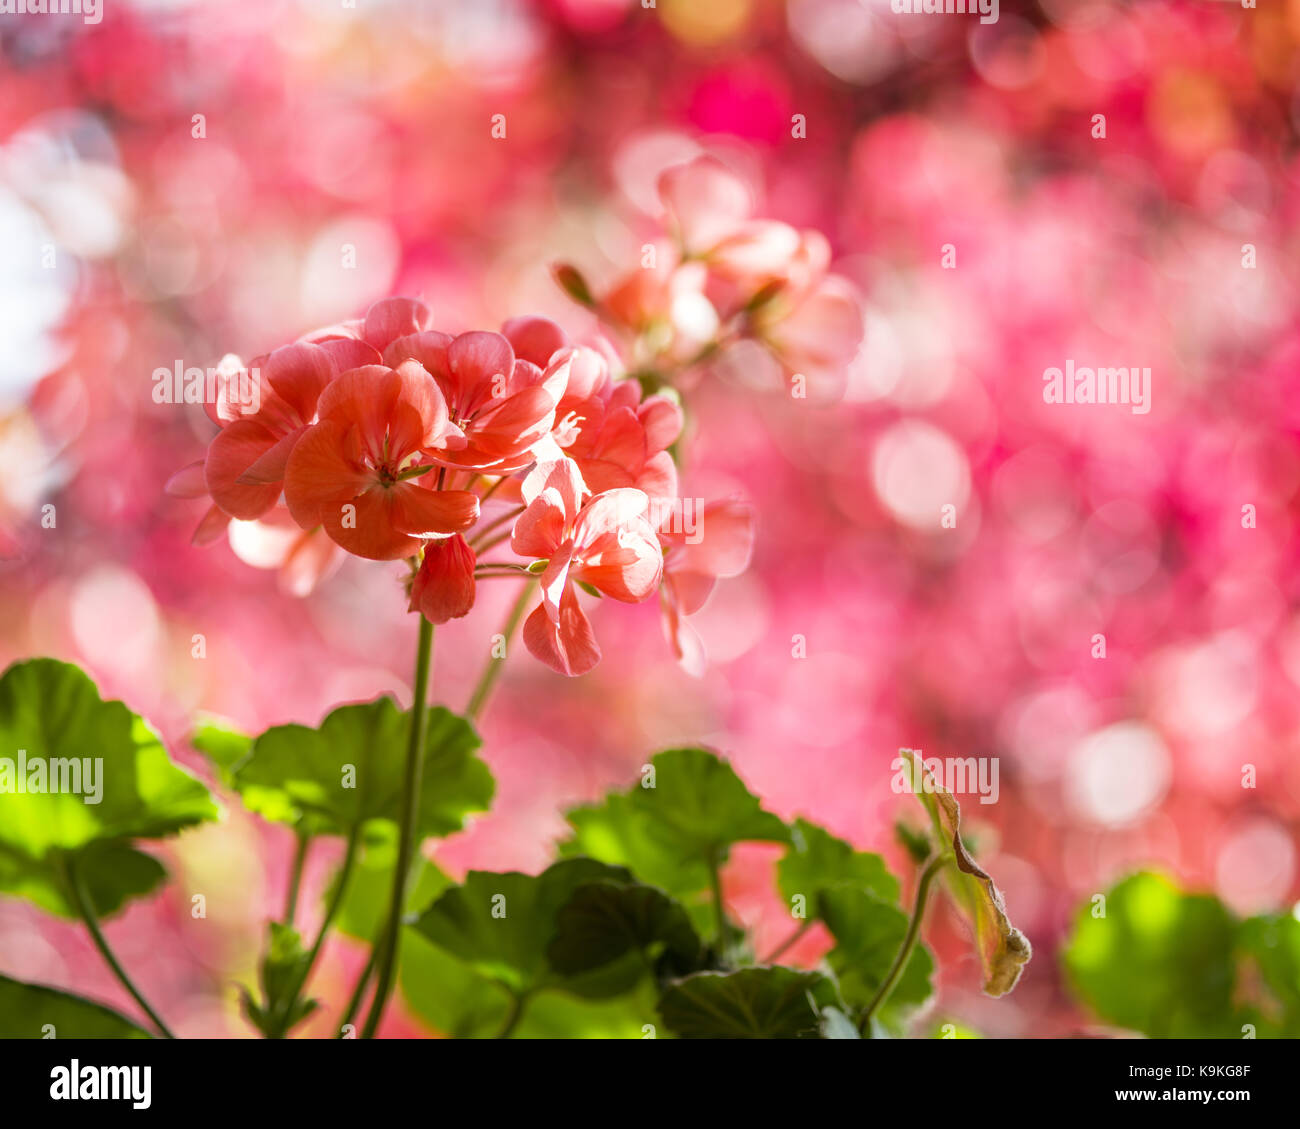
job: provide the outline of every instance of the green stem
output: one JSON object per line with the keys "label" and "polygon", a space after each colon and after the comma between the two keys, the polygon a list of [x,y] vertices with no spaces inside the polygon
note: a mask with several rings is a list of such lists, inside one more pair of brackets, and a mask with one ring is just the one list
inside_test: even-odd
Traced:
{"label": "green stem", "polygon": [[510,1009],[507,1014],[504,1025],[495,1038],[500,1039],[506,1039],[511,1036],[522,1018],[528,994],[524,993],[518,994],[512,992]]}
{"label": "green stem", "polygon": [[476,559],[481,557],[486,552],[509,539],[512,535],[512,530],[505,530],[484,541],[477,542],[471,546],[476,555]]}
{"label": "green stem", "polygon": [[332,896],[293,992],[288,996],[280,1016],[280,1021],[283,1025],[301,995],[321,950],[327,934],[342,905],[354,865],[360,841],[360,825],[353,827],[349,835],[345,853]]}
{"label": "green stem", "polygon": [[371,950],[369,958],[358,979],[340,1024],[338,1038],[343,1038],[343,1030],[351,1024],[360,1006],[367,987],[374,972],[379,946],[375,945]]}
{"label": "green stem", "polygon": [[151,1006],[120,964],[103,934],[84,886],[71,861],[66,860],[65,872],[76,909],[87,927],[98,950],[115,975],[163,1036],[174,1040],[174,1035]]}
{"label": "green stem", "polygon": [[872,1015],[888,996],[901,976],[919,936],[930,887],[935,877],[950,856],[945,853],[934,856],[920,874],[912,913],[905,936],[890,968],[871,1001],[859,1016],[858,1027],[861,1034],[866,1034]]}
{"label": "green stem", "polygon": [[437,468],[432,464],[426,464],[411,467],[397,475],[398,481],[407,481],[416,477],[422,476],[436,469],[440,469],[440,475],[443,468]]}
{"label": "green stem", "polygon": [[488,500],[492,495],[506,480],[510,476],[504,475],[496,479],[485,491],[480,497],[480,506]]}
{"label": "green stem", "polygon": [[[464,715],[473,722],[478,720],[496,683],[504,666],[506,655],[497,657],[490,654],[488,661],[473,691]],[[501,632],[507,645],[521,621],[533,590],[533,582],[524,584],[509,612]]]}
{"label": "green stem", "polygon": [[342,906],[356,858],[360,841],[360,825],[354,825],[348,837],[344,858],[339,871],[334,891],[309,955],[304,981],[315,961],[328,931]]}
{"label": "green stem", "polygon": [[717,946],[720,954],[725,947],[727,938],[727,924],[720,877],[720,862],[717,851],[710,851],[708,863],[717,928]]}
{"label": "green stem", "polygon": [[773,964],[802,938],[814,924],[814,920],[806,920],[796,929],[774,950],[761,962],[765,964]]}
{"label": "green stem", "polygon": [[296,845],[283,917],[286,925],[293,927],[307,853],[310,842],[310,836],[300,831],[295,831]]}
{"label": "green stem", "polygon": [[480,551],[478,547],[488,534],[502,525],[514,521],[524,512],[525,506],[518,506],[499,516],[476,531],[475,539],[470,543],[470,547]]}
{"label": "green stem", "polygon": [[402,815],[391,902],[382,947],[376,963],[377,977],[374,995],[361,1038],[373,1038],[392,990],[411,862],[415,847],[416,825],[420,801],[421,780],[427,733],[426,719],[429,677],[433,647],[433,624],[421,615],[420,619],[411,721],[403,788],[406,802]]}

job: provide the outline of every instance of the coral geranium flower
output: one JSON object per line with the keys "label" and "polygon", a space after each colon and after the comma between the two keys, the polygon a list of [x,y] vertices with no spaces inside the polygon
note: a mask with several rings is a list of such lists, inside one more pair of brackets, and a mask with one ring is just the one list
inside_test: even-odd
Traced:
{"label": "coral geranium flower", "polygon": [[246,369],[234,356],[224,357],[216,372],[217,396],[204,410],[223,429],[213,440],[203,464],[203,488],[196,491],[192,475],[176,478],[169,491],[180,496],[210,495],[214,503],[195,534],[196,543],[211,540],[220,535],[230,518],[248,521],[267,515],[279,500],[287,461],[297,441],[315,419],[320,392],[341,372],[381,362],[383,350],[394,338],[426,329],[432,314],[424,304],[412,299],[394,298],[374,303],[363,319],[317,330],[296,342],[253,360]]}
{"label": "coral geranium flower", "polygon": [[[551,431],[556,406],[564,390],[562,370],[544,370],[534,363],[517,358],[509,339],[498,332],[473,331],[453,337],[431,330],[396,339],[385,349],[384,362],[392,367],[414,359],[433,377],[445,398],[453,422],[466,439],[457,449],[429,450],[430,456],[444,466],[502,474],[522,469],[534,460],[533,447]],[[535,348],[546,348],[535,325],[529,332],[529,343]]]}
{"label": "coral geranium flower", "polygon": [[727,500],[707,503],[698,516],[697,528],[690,534],[684,528],[683,511],[679,509],[664,517],[659,528],[659,537],[664,549],[664,569],[660,594],[664,632],[677,660],[687,672],[697,677],[705,673],[706,653],[698,634],[685,618],[704,607],[718,579],[737,576],[748,567],[753,545],[754,525],[752,507],[743,502]]}
{"label": "coral geranium flower", "polygon": [[560,327],[548,319],[534,315],[524,315],[509,319],[501,326],[501,332],[511,344],[516,357],[545,369],[556,352],[568,345],[568,337]]}
{"label": "coral geranium flower", "polygon": [[231,551],[244,563],[256,568],[277,570],[280,589],[293,596],[306,596],[341,565],[346,556],[345,552],[330,539],[323,529],[303,530],[283,506],[278,506],[263,517],[251,522],[231,520],[227,531]]}
{"label": "coral geranium flower", "polygon": [[462,535],[456,534],[447,538],[428,542],[421,565],[412,581],[409,610],[421,612],[431,623],[440,624],[467,614],[474,604],[476,587],[474,573],[476,556]]}
{"label": "coral geranium flower", "polygon": [[395,370],[375,364],[341,374],[318,399],[319,422],[307,429],[291,452],[284,480],[285,499],[292,515],[306,529],[321,525],[333,540],[352,554],[382,561],[417,555],[425,537],[460,533],[478,519],[478,498],[468,491],[441,491],[430,487],[424,451],[464,443],[461,431],[450,422],[446,404],[436,383],[418,364],[407,362]]}
{"label": "coral geranium flower", "polygon": [[[257,410],[251,414],[238,413],[211,441],[204,464],[205,485],[216,506],[229,517],[251,521],[269,512],[280,498],[285,467],[295,444],[316,416],[319,394],[339,373],[334,353],[323,347],[310,344],[295,344],[281,347],[249,366],[257,372]],[[217,406],[220,414],[232,414],[232,405],[224,400]]]}
{"label": "coral geranium flower", "polygon": [[678,261],[675,249],[666,245],[658,250],[654,267],[634,269],[615,280],[599,305],[601,314],[612,324],[649,340],[656,355],[684,363],[709,343],[719,331],[719,313],[706,294],[709,277],[705,262],[692,260]]}
{"label": "coral geranium flower", "polygon": [[359,342],[374,354],[345,368],[357,367],[367,363],[379,363],[384,351],[391,342],[401,337],[428,330],[432,323],[432,314],[428,306],[419,300],[401,297],[379,300],[370,306],[363,318],[351,320],[317,330],[304,336],[302,341],[326,345],[341,342]]}
{"label": "coral geranium flower", "polygon": [[514,525],[511,543],[516,554],[548,561],[541,578],[542,602],[526,620],[522,635],[530,653],[557,671],[570,676],[584,674],[596,665],[601,655],[590,624],[578,602],[575,585],[581,583],[622,602],[635,603],[647,599],[660,583],[663,559],[655,531],[646,516],[650,501],[642,491],[628,488],[610,490],[585,500],[589,493],[573,460],[566,459],[538,464],[524,479],[522,490],[527,508]]}
{"label": "coral geranium flower", "polygon": [[754,203],[753,196],[747,184],[715,157],[704,155],[666,169],[659,175],[657,189],[671,230],[685,252],[692,257],[704,257],[720,244],[740,231],[750,218]]}
{"label": "coral geranium flower", "polygon": [[637,487],[655,500],[676,498],[677,489],[676,468],[667,448],[680,437],[683,421],[680,406],[666,395],[644,397],[640,382],[634,379],[612,380],[605,359],[592,349],[579,346],[565,349],[553,358],[552,367],[567,367],[566,392],[557,410],[556,443],[578,464],[583,480],[594,493],[622,487]]}
{"label": "coral geranium flower", "polygon": [[846,279],[837,275],[826,275],[802,290],[791,288],[778,294],[753,315],[752,329],[787,373],[801,373],[809,383],[808,394],[814,398],[837,397],[842,394],[846,369],[853,362],[864,336],[864,320],[860,299],[854,286]]}

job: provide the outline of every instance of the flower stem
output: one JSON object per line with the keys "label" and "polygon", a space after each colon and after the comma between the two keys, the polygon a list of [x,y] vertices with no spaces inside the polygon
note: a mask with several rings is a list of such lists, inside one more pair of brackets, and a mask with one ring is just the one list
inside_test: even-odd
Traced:
{"label": "flower stem", "polygon": [[766,964],[773,964],[802,938],[811,928],[814,923],[811,919],[805,921],[799,926],[775,949],[760,963]]}
{"label": "flower stem", "polygon": [[79,915],[85,923],[94,943],[107,964],[122,984],[165,1038],[174,1039],[174,1035],[144,997],[119,962],[102,932],[85,888],[70,859],[64,864],[69,889]]}
{"label": "flower stem", "polygon": [[509,475],[504,475],[497,478],[484,492],[480,497],[480,506],[489,499],[496,490],[505,482]]}
{"label": "flower stem", "polygon": [[344,1037],[343,1030],[351,1024],[360,1006],[367,987],[374,972],[379,946],[377,945],[371,949],[369,958],[358,979],[339,1026],[339,1039]]}
{"label": "flower stem", "polygon": [[[465,711],[465,716],[472,721],[478,720],[499,677],[506,658],[505,653],[498,657],[490,654],[488,661],[473,691]],[[533,589],[533,582],[524,583],[508,614],[501,633],[507,645],[522,619]]]}
{"label": "flower stem", "polygon": [[912,913],[905,936],[890,968],[871,1001],[861,1013],[858,1020],[859,1033],[866,1035],[871,1017],[892,991],[903,972],[918,938],[929,892],[933,880],[950,856],[944,853],[932,857],[920,874]]}
{"label": "flower stem", "polygon": [[312,947],[307,964],[308,974],[321,948],[326,935],[343,903],[358,851],[360,840],[360,824],[353,826],[348,838],[345,853],[337,878],[332,896]]}
{"label": "flower stem", "polygon": [[511,1036],[522,1018],[528,995],[524,993],[517,994],[512,992],[510,1008],[502,1028],[495,1038],[500,1039],[506,1039]]}
{"label": "flower stem", "polygon": [[413,703],[403,790],[406,804],[402,814],[390,909],[376,965],[377,977],[374,995],[362,1034],[363,1038],[373,1038],[392,990],[411,862],[415,846],[416,824],[420,801],[421,779],[427,732],[426,718],[429,677],[433,647],[433,624],[421,614],[419,627]]}
{"label": "flower stem", "polygon": [[[475,539],[469,544],[477,551],[481,551],[481,544],[489,533],[512,521],[524,512],[525,506],[518,506],[497,517],[476,531]],[[505,538],[499,538],[493,544],[497,543]]]}
{"label": "flower stem", "polygon": [[291,871],[283,918],[286,925],[293,927],[305,863],[310,841],[310,836],[300,831],[295,831],[296,846]]}
{"label": "flower stem", "polygon": [[727,940],[727,923],[720,876],[720,862],[717,851],[710,851],[708,863],[717,928],[717,946],[720,954],[724,948]]}
{"label": "flower stem", "polygon": [[306,985],[329,930],[342,905],[358,851],[360,831],[360,826],[354,826],[348,837],[346,849],[330,902],[293,991],[287,998],[281,1017],[282,1023],[292,1012]]}
{"label": "flower stem", "polygon": [[485,540],[477,542],[470,546],[474,551],[477,558],[481,558],[483,554],[505,541],[509,539],[512,535],[512,530],[504,530]]}

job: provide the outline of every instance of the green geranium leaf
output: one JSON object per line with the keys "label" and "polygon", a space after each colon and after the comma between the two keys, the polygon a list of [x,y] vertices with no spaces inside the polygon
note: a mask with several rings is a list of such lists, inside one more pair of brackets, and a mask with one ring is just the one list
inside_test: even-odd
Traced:
{"label": "green geranium leaf", "polygon": [[[97,918],[111,916],[133,898],[147,896],[163,884],[167,876],[165,867],[152,856],[124,843],[107,842],[92,844],[75,854],[75,869]],[[4,853],[0,847],[0,889],[15,896],[23,897],[50,913],[62,916],[77,916],[75,905],[57,854],[39,862]]]}
{"label": "green geranium leaf", "polygon": [[683,1038],[820,1038],[822,1010],[838,1003],[833,983],[822,974],[775,966],[743,969],[735,972],[700,972],[675,982],[662,993],[659,1011],[667,1028]]}
{"label": "green geranium leaf", "polygon": [[658,1029],[655,1007],[658,991],[651,979],[646,977],[630,992],[609,998],[593,999],[557,992],[545,992],[531,998],[515,1033],[518,1038],[533,1039],[545,1038],[636,1039],[667,1036]]}
{"label": "green geranium leaf", "polygon": [[[1260,915],[1242,922],[1238,937],[1238,946],[1258,971],[1263,987],[1277,999],[1261,998],[1260,1010],[1268,1032],[1290,1036],[1300,1035],[1300,921],[1289,915]],[[1264,992],[1254,993],[1262,997]]]}
{"label": "green geranium leaf", "polygon": [[790,831],[778,817],[763,810],[759,800],[747,789],[726,761],[703,749],[689,748],[663,751],[651,759],[652,771],[627,792],[609,794],[601,804],[575,808],[566,814],[575,836],[559,846],[562,856],[584,855],[631,869],[641,881],[657,886],[684,901],[697,927],[707,927],[709,911],[699,896],[710,887],[709,860],[724,861],[731,845],[744,841],[790,842]]}
{"label": "green geranium leaf", "polygon": [[[399,822],[410,716],[386,696],[368,703],[343,706],[331,712],[316,729],[294,724],[272,728],[254,739],[251,754],[234,768],[233,783],[249,808],[270,820],[295,825],[306,833],[344,835],[371,820]],[[460,829],[468,813],[487,810],[495,788],[489,769],[473,754],[481,742],[468,722],[440,707],[430,710],[417,833],[421,837],[446,835]]]}
{"label": "green geranium leaf", "polygon": [[1104,1021],[1156,1037],[1240,1037],[1239,1021],[1232,1006],[1234,941],[1238,927],[1229,911],[1213,896],[1183,894],[1165,877],[1143,872],[1125,879],[1105,896],[1104,916],[1097,916],[1101,902],[1081,908],[1064,955],[1064,964],[1080,998]]}
{"label": "green geranium leaf", "polygon": [[703,946],[683,906],[661,890],[647,885],[603,881],[578,887],[559,911],[556,921],[557,930],[546,951],[550,965],[562,975],[571,976],[603,967],[633,951],[645,952],[653,947],[666,949],[677,967],[688,969],[695,968]]}
{"label": "green geranium leaf", "polygon": [[882,857],[873,853],[859,851],[815,824],[801,818],[796,820],[791,830],[792,844],[777,866],[779,889],[788,903],[801,894],[810,908],[816,905],[816,896],[821,890],[840,884],[848,884],[871,891],[886,901],[897,902],[899,894],[899,882],[889,871]]}
{"label": "green geranium leaf", "polygon": [[[393,837],[387,836],[372,841],[359,848],[348,887],[334,922],[334,928],[343,934],[373,943],[386,923],[392,894],[396,849]],[[428,907],[433,900],[453,884],[440,869],[421,855],[414,860],[407,886],[406,914],[409,918]],[[327,905],[332,900],[338,881],[337,874],[329,885],[325,899]]]}
{"label": "green geranium leaf", "polygon": [[501,1030],[511,1007],[511,994],[503,986],[429,940],[414,927],[404,930],[400,954],[399,987],[407,1007],[434,1031],[455,1038],[491,1038]]}
{"label": "green geranium leaf", "polygon": [[230,721],[211,715],[201,717],[191,737],[191,744],[213,764],[222,783],[233,788],[233,771],[252,751],[253,739],[241,731]]}
{"label": "green geranium leaf", "polygon": [[105,1006],[53,988],[24,982],[0,975],[0,1038],[129,1039],[151,1038],[150,1034],[119,1013]]}
{"label": "green geranium leaf", "polygon": [[165,870],[155,859],[130,845],[134,839],[161,839],[218,814],[207,788],[194,776],[171,762],[157,734],[120,701],[102,701],[93,682],[76,666],[47,658],[13,664],[0,679],[0,890],[29,899],[47,911],[64,916],[77,915],[69,875],[75,873],[96,913],[103,916],[118,910],[128,899],[149,893],[165,878]]}
{"label": "green geranium leaf", "polygon": [[471,871],[462,885],[447,890],[420,917],[414,927],[422,935],[474,969],[480,975],[503,986],[518,998],[550,987],[596,998],[627,992],[645,970],[638,956],[630,954],[588,974],[563,976],[549,966],[545,951],[556,933],[558,913],[580,886],[603,880],[627,882],[631,876],[621,868],[608,866],[590,859],[569,859],[554,864],[540,875],[530,876],[515,872],[498,873]]}
{"label": "green geranium leaf", "polygon": [[[406,1008],[436,1032],[460,1038],[492,1038],[501,1033],[513,1008],[512,995],[505,987],[429,941],[414,929],[408,929],[403,940],[399,983]],[[614,1039],[640,1039],[654,1034],[657,1021],[654,983],[646,976],[631,992],[610,998],[594,1000],[559,991],[542,991],[528,997],[512,1035],[519,1038]]]}
{"label": "green geranium leaf", "polygon": [[625,866],[643,881],[668,891],[685,900],[697,925],[706,927],[712,916],[708,903],[696,898],[710,887],[709,869],[704,861],[681,859],[677,852],[664,845],[655,818],[637,804],[635,795],[611,792],[601,804],[572,809],[565,816],[575,833],[572,838],[558,845],[561,857],[592,857],[611,864]]}
{"label": "green geranium leaf", "polygon": [[[836,975],[843,998],[856,1006],[865,1006],[873,999],[896,957],[908,928],[908,916],[900,908],[869,891],[845,883],[822,891],[819,897],[818,914],[838,943],[826,958]],[[931,994],[930,976],[934,969],[933,959],[925,946],[917,943],[898,981],[873,1017],[886,1021],[897,1016],[900,1011],[923,1003]]]}

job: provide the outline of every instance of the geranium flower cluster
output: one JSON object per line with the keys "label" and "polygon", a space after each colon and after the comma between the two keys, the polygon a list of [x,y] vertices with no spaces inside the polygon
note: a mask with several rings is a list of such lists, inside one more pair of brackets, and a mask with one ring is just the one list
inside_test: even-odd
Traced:
{"label": "geranium flower cluster", "polygon": [[865,333],[861,302],[851,282],[830,272],[831,249],[825,235],[754,215],[754,198],[746,182],[711,155],[667,168],[658,178],[658,193],[663,213],[663,237],[647,247],[641,264],[613,279],[598,295],[574,267],[561,263],[556,272],[561,285],[628,343],[634,366],[659,377],[707,361],[745,370],[749,382],[775,385],[783,375],[801,380],[795,394],[837,395],[842,389],[846,369],[855,356]]}
{"label": "geranium flower cluster", "polygon": [[[645,395],[638,379],[616,375],[602,351],[571,343],[557,325],[537,316],[511,319],[497,332],[471,331],[454,336],[434,329],[431,311],[420,301],[396,297],[374,304],[362,319],[315,331],[245,365],[230,357],[223,362],[209,415],[219,427],[204,458],[172,477],[172,494],[211,499],[194,539],[207,543],[228,529],[235,552],[252,564],[279,566],[291,591],[306,593],[348,554],[375,561],[408,560],[410,608],[437,624],[466,615],[474,605],[478,581],[491,577],[539,583],[540,599],[523,626],[528,651],[562,674],[582,675],[602,656],[578,592],[636,604],[659,594],[667,636],[681,663],[697,674],[703,666],[702,647],[685,618],[700,607],[716,580],[746,568],[754,534],[747,505],[721,501],[686,517],[669,448],[682,432],[682,412],[672,395]],[[490,556],[499,548],[515,559]]]}

